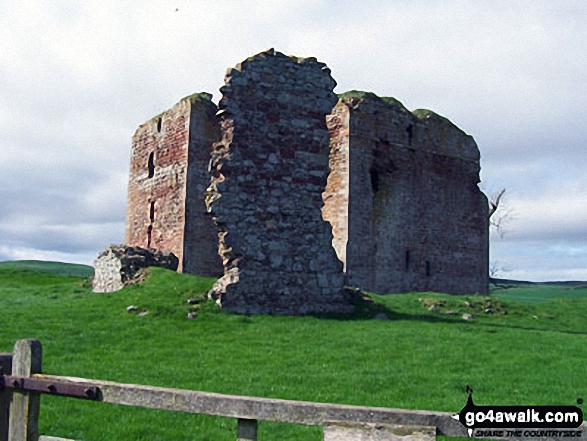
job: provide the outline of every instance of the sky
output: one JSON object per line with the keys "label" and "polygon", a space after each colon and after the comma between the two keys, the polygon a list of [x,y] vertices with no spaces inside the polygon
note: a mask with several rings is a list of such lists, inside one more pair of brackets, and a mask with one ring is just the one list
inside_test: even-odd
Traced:
{"label": "sky", "polygon": [[584,155],[587,137],[587,3],[583,0],[360,0],[51,0],[0,0],[0,260],[30,259],[53,260],[90,264],[107,245],[124,242],[125,209],[131,138],[138,125],[169,108],[185,96],[200,91],[211,92],[217,102],[226,69],[252,55],[272,47],[289,55],[312,56],[327,64],[338,84],[335,93],[356,89],[398,98],[408,109],[427,108],[447,117],[476,140],[481,152],[481,188],[490,195],[507,188],[500,210],[505,217],[500,233],[492,232],[490,262],[498,277],[528,280],[587,280],[587,177]]}

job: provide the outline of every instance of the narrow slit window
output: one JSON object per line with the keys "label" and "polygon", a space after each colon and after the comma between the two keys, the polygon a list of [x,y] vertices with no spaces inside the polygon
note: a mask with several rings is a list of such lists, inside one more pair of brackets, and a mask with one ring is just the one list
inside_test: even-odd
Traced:
{"label": "narrow slit window", "polygon": [[410,258],[411,260],[410,254],[410,250],[406,250],[405,253],[405,271],[408,271],[410,266]]}
{"label": "narrow slit window", "polygon": [[429,261],[426,261],[425,264],[426,276],[429,277],[431,276],[431,265]]}
{"label": "narrow slit window", "polygon": [[152,229],[153,229],[152,225],[149,225],[147,229],[147,248],[151,248],[152,236]]}
{"label": "narrow slit window", "polygon": [[411,123],[406,129],[406,131],[408,135],[408,145],[410,145],[412,144],[413,132],[413,126]]}
{"label": "narrow slit window", "polygon": [[152,152],[149,154],[148,161],[148,178],[152,178],[154,175],[154,152]]}
{"label": "narrow slit window", "polygon": [[379,174],[378,173],[373,167],[370,171],[371,186],[373,191],[373,193],[375,193],[379,190],[380,186]]}
{"label": "narrow slit window", "polygon": [[157,132],[160,133],[162,128],[162,118],[158,118],[157,121]]}
{"label": "narrow slit window", "polygon": [[150,204],[150,220],[152,224],[154,222],[155,212],[155,203],[153,200]]}

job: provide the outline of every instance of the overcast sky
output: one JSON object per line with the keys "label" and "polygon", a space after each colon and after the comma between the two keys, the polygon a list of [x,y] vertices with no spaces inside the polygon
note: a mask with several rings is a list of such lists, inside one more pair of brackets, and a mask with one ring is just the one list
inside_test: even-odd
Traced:
{"label": "overcast sky", "polygon": [[359,89],[397,98],[409,109],[428,108],[447,117],[476,139],[481,151],[482,187],[490,192],[507,187],[505,205],[512,213],[503,238],[493,235],[491,258],[503,277],[536,280],[587,280],[587,177],[584,154],[587,141],[587,2],[583,0],[401,0],[44,0],[0,0],[0,260],[42,259],[89,263],[108,245],[124,241],[126,190],[131,137],[137,126],[193,92],[208,91],[218,100],[225,70],[249,56],[270,48],[298,56],[314,56],[329,66],[338,84],[336,92]]}

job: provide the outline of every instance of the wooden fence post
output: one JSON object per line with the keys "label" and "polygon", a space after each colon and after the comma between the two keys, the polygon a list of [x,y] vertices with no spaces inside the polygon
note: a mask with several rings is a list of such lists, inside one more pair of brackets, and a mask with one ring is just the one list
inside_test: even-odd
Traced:
{"label": "wooden fence post", "polygon": [[[9,410],[12,395],[11,389],[5,389],[4,391],[0,391],[0,441],[8,441],[8,436]],[[0,353],[0,368],[3,375],[10,375],[12,371],[12,354],[8,353]]]}
{"label": "wooden fence post", "polygon": [[[37,441],[39,436],[38,429],[38,424],[40,397],[39,393],[31,392],[27,392],[15,390],[13,393],[12,403],[10,407],[9,432],[8,441]],[[27,377],[37,373],[41,373],[42,353],[42,347],[39,341],[34,339],[16,341],[13,352],[12,371],[12,375],[17,376]]]}
{"label": "wooden fence post", "polygon": [[238,418],[237,435],[237,441],[257,441],[257,433],[258,421],[256,420],[244,419]]}

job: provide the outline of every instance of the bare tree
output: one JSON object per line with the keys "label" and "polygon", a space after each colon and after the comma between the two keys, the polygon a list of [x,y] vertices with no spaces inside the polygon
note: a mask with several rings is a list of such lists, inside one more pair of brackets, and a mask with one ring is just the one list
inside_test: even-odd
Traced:
{"label": "bare tree", "polygon": [[490,279],[495,279],[501,270],[499,262],[496,260],[494,260],[490,262],[489,267],[489,273]]}
{"label": "bare tree", "polygon": [[[512,209],[505,204],[505,197],[506,189],[502,187],[499,191],[488,193],[488,200],[489,204],[488,211],[488,219],[490,230],[492,227],[502,240],[506,232],[504,227],[509,221],[513,220]],[[496,278],[499,277],[500,273],[509,271],[497,260],[494,260],[489,263],[489,271],[490,283],[494,283],[496,287],[498,287]],[[506,288],[508,285],[499,285],[499,287]]]}
{"label": "bare tree", "polygon": [[490,226],[492,226],[502,239],[505,233],[504,225],[509,221],[513,219],[512,214],[512,210],[508,208],[503,208],[503,199],[507,189],[503,188],[488,197],[489,203],[488,219]]}

